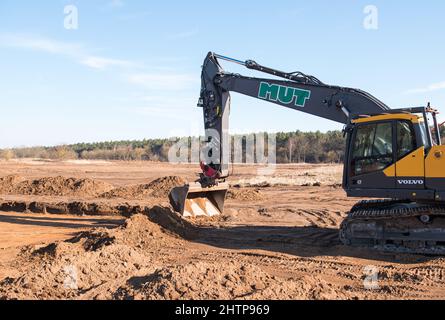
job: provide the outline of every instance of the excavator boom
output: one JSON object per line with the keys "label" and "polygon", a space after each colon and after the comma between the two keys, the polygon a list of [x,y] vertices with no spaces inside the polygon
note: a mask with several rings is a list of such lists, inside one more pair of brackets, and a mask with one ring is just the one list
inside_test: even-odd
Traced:
{"label": "excavator boom", "polygon": [[[301,72],[292,72],[288,73],[263,66],[251,60],[244,62],[209,52],[203,64],[201,92],[198,106],[203,108],[207,147],[204,153],[204,161],[218,171],[221,177],[228,177],[230,154],[228,146],[229,136],[230,92],[235,92],[284,107],[348,125],[354,115],[380,114],[390,110],[385,104],[368,93],[358,89],[337,86],[327,85],[313,76],[307,75]],[[225,72],[218,60],[224,60],[242,65],[249,69],[274,76],[273,79],[248,77],[233,73]]]}
{"label": "excavator boom", "polygon": [[[222,213],[224,206],[224,199],[229,185],[223,180],[229,176],[230,150],[229,136],[230,92],[235,92],[261,100],[270,102],[281,106],[345,124],[349,123],[352,114],[361,114],[380,113],[390,109],[385,104],[369,94],[361,90],[337,86],[327,85],[315,77],[299,72],[292,72],[288,73],[263,66],[251,60],[243,61],[230,58],[210,52],[206,57],[202,67],[200,100],[197,105],[203,109],[204,123],[206,135],[206,146],[202,153],[203,158],[202,169],[199,180],[192,184],[172,190],[170,198],[175,208],[184,215],[189,217],[200,216],[211,216]],[[247,77],[237,74],[225,72],[218,60],[223,60],[241,65],[249,69],[273,76],[273,79]]]}

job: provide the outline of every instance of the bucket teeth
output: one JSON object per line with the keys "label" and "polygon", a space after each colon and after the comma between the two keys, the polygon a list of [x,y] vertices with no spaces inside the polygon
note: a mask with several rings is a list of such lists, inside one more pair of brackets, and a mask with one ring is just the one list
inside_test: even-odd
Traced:
{"label": "bucket teeth", "polygon": [[195,183],[172,189],[170,196],[170,200],[174,208],[185,217],[193,217],[206,216],[211,217],[221,215],[224,211],[224,206],[225,198],[229,188],[228,184],[223,183],[213,187],[203,188],[199,183]]}

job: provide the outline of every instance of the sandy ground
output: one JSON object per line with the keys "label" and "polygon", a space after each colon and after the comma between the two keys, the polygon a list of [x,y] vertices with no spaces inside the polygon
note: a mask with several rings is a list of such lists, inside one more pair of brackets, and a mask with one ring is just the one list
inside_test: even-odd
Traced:
{"label": "sandy ground", "polygon": [[34,214],[33,215],[7,212],[0,212],[0,279],[10,276],[18,275],[18,271],[14,266],[15,259],[23,246],[36,245],[63,240],[73,237],[80,232],[99,227],[116,227],[123,223],[124,219],[120,217],[76,217],[64,215],[48,215]]}
{"label": "sandy ground", "polygon": [[[185,180],[195,180],[196,165],[174,165],[140,162],[48,162],[27,160],[0,162],[0,178],[11,175],[30,180],[60,176],[70,178],[95,180],[91,190],[91,181],[81,186],[88,196],[82,197],[82,193],[48,195],[40,189],[29,189],[37,183],[23,182],[16,191],[0,194],[3,210],[0,214],[0,298],[11,299],[238,299],[445,299],[445,262],[443,258],[412,255],[397,255],[341,246],[338,237],[339,225],[357,199],[347,199],[340,186],[342,167],[333,165],[281,165],[269,176],[257,167],[235,166],[231,180],[234,192],[227,202],[227,210],[222,217],[205,220],[184,221],[174,213],[165,197],[149,186],[144,189],[132,188],[130,195],[143,195],[134,199],[122,196],[122,189],[117,194],[124,198],[106,197],[91,191],[144,184],[165,176],[177,176]],[[62,204],[82,202],[85,209],[92,203],[99,215],[36,214],[12,212],[10,202],[21,203],[44,202],[48,209],[56,206],[61,214],[67,207]]]}

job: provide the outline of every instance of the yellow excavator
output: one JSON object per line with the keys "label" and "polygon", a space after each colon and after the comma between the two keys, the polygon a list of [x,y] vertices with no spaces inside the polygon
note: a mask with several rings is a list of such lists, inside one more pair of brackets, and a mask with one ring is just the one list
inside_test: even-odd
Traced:
{"label": "yellow excavator", "polygon": [[[378,199],[358,202],[351,210],[341,226],[340,239],[346,245],[363,246],[391,252],[445,255],[445,146],[441,145],[440,126],[437,120],[438,111],[430,106],[398,109],[392,109],[368,93],[361,90],[325,84],[315,77],[299,72],[288,73],[262,66],[252,60],[242,61],[209,52],[203,64],[201,93],[198,106],[203,108],[206,137],[206,145],[199,181],[171,191],[171,200],[176,209],[187,217],[200,216],[214,216],[222,213],[228,186],[230,151],[228,130],[230,107],[230,92],[235,92],[298,111],[303,112],[344,124],[344,133],[346,141],[344,161],[343,187],[349,197]],[[224,71],[220,64],[221,59],[273,76],[273,79],[248,77]]]}

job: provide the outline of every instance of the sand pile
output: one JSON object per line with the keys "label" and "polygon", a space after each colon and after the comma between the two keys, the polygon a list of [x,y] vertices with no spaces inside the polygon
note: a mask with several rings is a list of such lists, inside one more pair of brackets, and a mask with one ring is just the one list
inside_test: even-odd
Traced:
{"label": "sand pile", "polygon": [[4,194],[8,194],[11,193],[16,185],[25,180],[24,178],[17,175],[11,175],[0,178],[0,193]]}
{"label": "sand pile", "polygon": [[169,176],[171,177],[166,177],[155,180],[149,184],[149,186],[153,191],[152,196],[157,197],[168,197],[169,194],[171,190],[172,189],[176,187],[183,186],[186,182],[185,180],[180,177],[174,176]]}
{"label": "sand pile", "polygon": [[121,286],[124,281],[141,272],[146,274],[155,270],[156,264],[162,262],[162,249],[173,248],[180,251],[183,247],[183,240],[159,226],[144,215],[137,215],[128,220],[124,226],[114,230],[100,229],[83,233],[73,239],[63,242],[54,243],[43,248],[32,248],[22,254],[32,263],[20,277],[14,279],[8,278],[0,282],[0,299],[65,299],[88,298],[106,299],[111,297],[117,287]]}
{"label": "sand pile", "polygon": [[187,183],[182,178],[175,176],[171,176],[167,177],[164,177],[153,181],[148,184],[144,184],[132,186],[117,188],[101,195],[102,198],[113,199],[111,198],[134,199],[143,199],[149,197],[163,198],[167,198],[171,190],[175,187],[181,186]]}
{"label": "sand pile", "polygon": [[196,262],[190,264],[164,267],[157,270],[151,275],[130,281],[123,287],[119,288],[114,298],[119,299],[158,300],[175,300],[179,299],[190,300],[208,300],[219,299],[224,300],[247,299],[265,299],[269,300],[296,299],[326,299],[338,297],[337,293],[326,283],[317,279],[280,279],[266,273],[256,266],[232,261],[218,261],[218,263]]}
{"label": "sand pile", "polygon": [[82,233],[76,237],[64,242],[57,242],[44,247],[28,247],[19,258],[20,269],[20,276],[13,278],[6,278],[0,282],[0,299],[159,299],[228,299],[321,299],[344,298],[339,295],[340,290],[327,283],[315,276],[305,278],[287,279],[275,277],[253,264],[243,261],[235,254],[222,256],[215,253],[209,253],[209,261],[196,260],[184,264],[181,260],[190,249],[191,244],[184,239],[194,234],[193,226],[182,220],[168,208],[154,207],[145,215],[137,215],[127,220],[123,226],[112,230],[101,228]]}
{"label": "sand pile", "polygon": [[142,200],[149,197],[156,198],[163,198],[167,199],[172,188],[184,185],[186,182],[182,178],[174,176],[163,177],[146,184],[125,187],[115,188],[110,184],[92,179],[81,179],[58,177],[49,177],[33,180],[27,180],[22,177],[16,175],[7,176],[0,179],[0,194],[19,195],[52,196],[67,196],[92,198],[97,197],[109,199],[119,198],[133,200]]}
{"label": "sand pile", "polygon": [[176,243],[180,238],[178,234],[187,232],[181,228],[187,229],[187,226],[179,226],[173,217],[167,216],[174,213],[168,212],[168,208],[154,208],[146,215],[140,214],[134,216],[127,220],[123,226],[117,229],[97,229],[93,231],[83,233],[68,242],[80,244],[87,251],[96,251],[105,246],[118,244],[119,245],[126,245],[133,248],[138,248],[146,250],[156,250],[166,245]]}
{"label": "sand pile", "polygon": [[256,189],[250,189],[246,188],[246,189],[235,188],[231,188],[228,192],[227,195],[227,199],[246,201],[254,201],[263,200],[264,198],[263,194],[258,190]]}
{"label": "sand pile", "polygon": [[58,176],[60,177],[52,177],[39,179],[31,181],[25,181],[18,184],[14,189],[14,193],[26,195],[64,196],[93,197],[108,191],[114,187],[107,183],[89,179],[84,179],[66,178]]}
{"label": "sand pile", "polygon": [[88,197],[95,197],[114,188],[113,186],[107,183],[89,179],[81,179],[58,177],[49,177],[33,180],[26,180],[18,176],[8,176],[0,179],[0,192],[4,194],[37,195],[35,196],[65,196]]}
{"label": "sand pile", "polygon": [[7,212],[31,213],[44,214],[61,214],[84,215],[120,215],[125,217],[129,217],[138,214],[144,213],[151,208],[151,205],[158,205],[159,201],[155,200],[151,202],[146,201],[142,204],[138,204],[137,202],[129,203],[119,203],[115,204],[104,201],[96,201],[94,200],[88,201],[24,201],[6,200],[0,199],[0,212]]}

